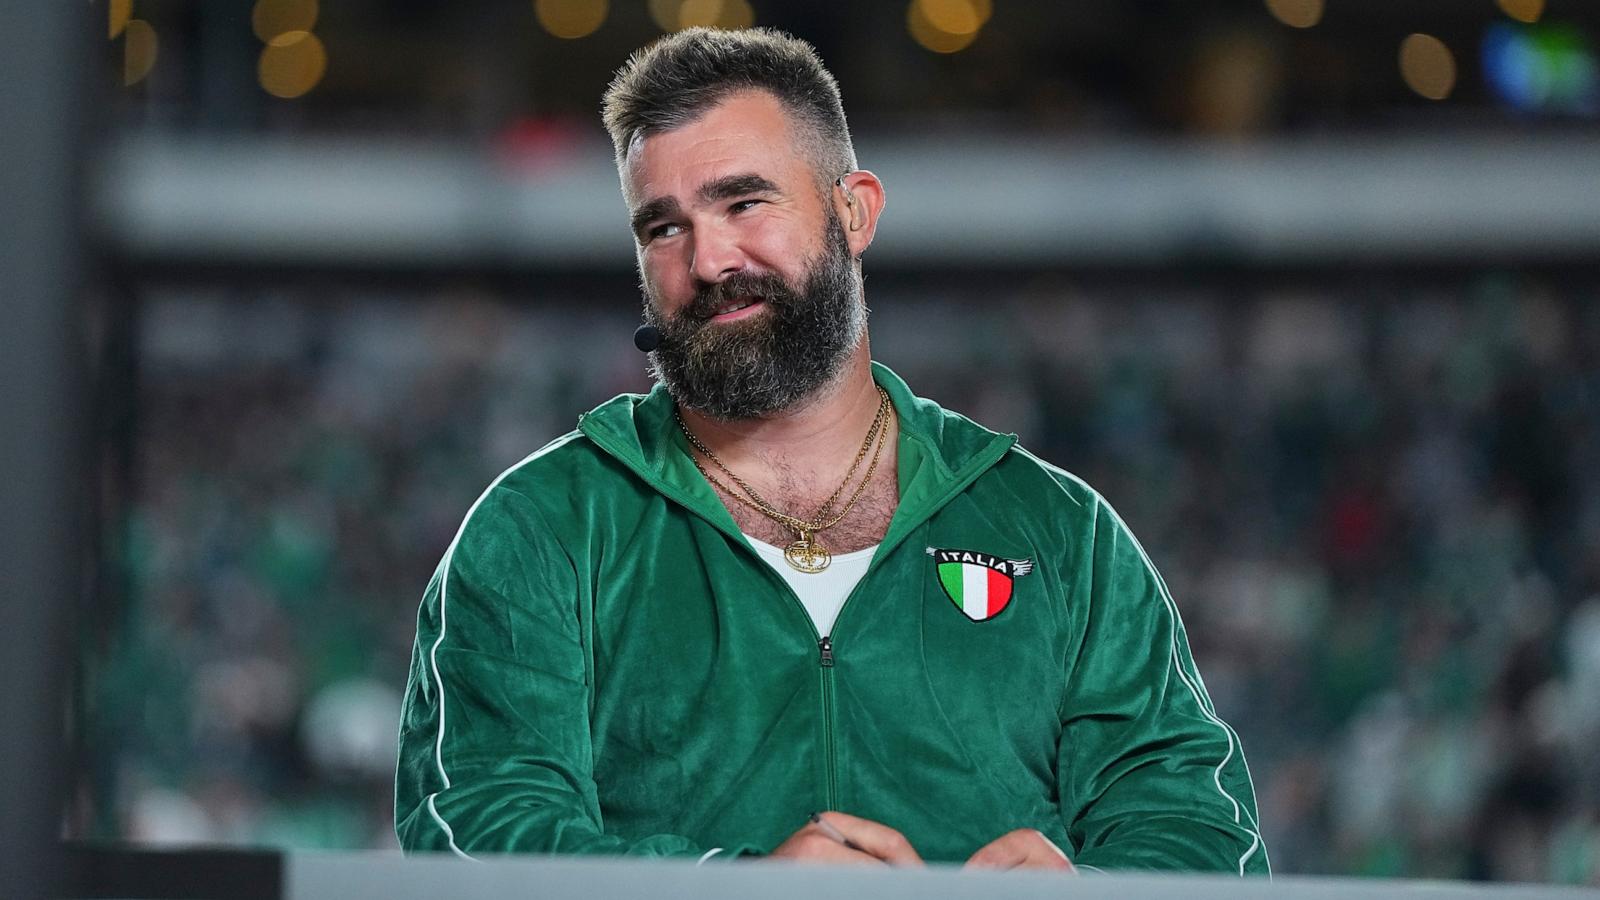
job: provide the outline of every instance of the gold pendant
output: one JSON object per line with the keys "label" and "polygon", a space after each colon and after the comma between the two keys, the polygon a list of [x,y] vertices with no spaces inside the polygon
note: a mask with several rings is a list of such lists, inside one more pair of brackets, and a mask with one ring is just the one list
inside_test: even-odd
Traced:
{"label": "gold pendant", "polygon": [[831,562],[831,553],[817,543],[809,539],[808,535],[802,531],[800,536],[784,550],[785,560],[798,571],[809,574],[816,574],[825,570]]}

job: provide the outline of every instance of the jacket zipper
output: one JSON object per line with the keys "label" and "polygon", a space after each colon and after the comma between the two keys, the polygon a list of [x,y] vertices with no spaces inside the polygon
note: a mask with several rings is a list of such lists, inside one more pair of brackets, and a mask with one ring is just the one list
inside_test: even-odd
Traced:
{"label": "jacket zipper", "polygon": [[[834,656],[831,636],[818,636],[819,668],[823,706],[823,728],[827,809],[835,809],[839,803],[837,798],[834,675]],[[615,444],[590,428],[581,428],[582,432],[614,458],[638,474],[657,491],[715,525],[737,543],[741,537],[737,527],[717,523],[716,515],[707,515],[706,508],[690,494],[685,494],[651,475],[638,457]],[[907,528],[903,534],[896,536],[893,521],[878,554],[884,557],[884,545],[889,544],[890,551],[948,499],[989,468],[1015,441],[1014,435],[1003,449],[991,442],[992,457],[986,448],[980,466],[970,460],[937,497],[927,503],[930,512],[917,514],[915,524]],[[851,598],[873,574],[878,560],[874,558],[873,563],[842,606],[835,620],[835,630],[840,619],[850,606]],[[799,598],[775,572],[773,576],[810,626],[810,618]],[[815,635],[817,631],[814,626],[808,629]],[[766,565],[756,557],[758,565]]]}
{"label": "jacket zipper", "polygon": [[824,636],[819,639],[820,671],[823,712],[823,729],[826,801],[826,809],[833,810],[838,806],[836,775],[836,751],[834,730],[834,667],[832,636]]}

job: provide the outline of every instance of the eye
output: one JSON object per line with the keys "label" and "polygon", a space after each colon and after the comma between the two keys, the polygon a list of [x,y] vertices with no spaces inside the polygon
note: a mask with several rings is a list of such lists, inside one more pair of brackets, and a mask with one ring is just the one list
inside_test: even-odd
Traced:
{"label": "eye", "polygon": [[672,237],[682,231],[682,226],[676,223],[667,222],[648,227],[645,233],[647,243],[658,238]]}
{"label": "eye", "polygon": [[729,207],[729,211],[736,214],[743,212],[765,201],[759,199],[745,199],[732,203]]}

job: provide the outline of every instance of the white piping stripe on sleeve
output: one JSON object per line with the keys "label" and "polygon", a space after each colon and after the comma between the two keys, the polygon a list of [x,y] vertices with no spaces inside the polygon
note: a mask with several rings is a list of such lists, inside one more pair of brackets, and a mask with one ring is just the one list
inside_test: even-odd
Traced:
{"label": "white piping stripe on sleeve", "polygon": [[705,853],[697,860],[696,865],[697,866],[704,864],[713,856],[723,851],[724,848],[718,847],[709,850]]}
{"label": "white piping stripe on sleeve", "polygon": [[1253,838],[1251,844],[1238,860],[1238,875],[1245,875],[1246,863],[1262,845],[1258,832],[1242,821],[1240,804],[1222,785],[1220,776],[1223,769],[1235,753],[1236,739],[1232,729],[1213,712],[1202,698],[1202,694],[1184,667],[1178,650],[1177,629],[1180,619],[1176,604],[1159,573],[1140,543],[1113,508],[1108,504],[1103,504],[1138,551],[1158,586],[1159,592],[1171,618],[1169,642],[1172,661],[1179,678],[1189,690],[1203,716],[1222,731],[1227,741],[1227,751],[1213,772],[1213,780],[1218,792],[1232,804],[1234,822]]}
{"label": "white piping stripe on sleeve", "polygon": [[[436,765],[445,790],[452,785],[443,761],[442,750],[445,733],[445,695],[442,674],[437,661],[437,650],[446,637],[446,608],[448,581],[454,554],[470,520],[486,498],[510,475],[528,463],[580,437],[580,433],[572,433],[556,440],[531,454],[498,475],[478,497],[465,515],[440,564],[439,607],[439,633],[430,650],[429,659],[436,687],[439,725],[436,741]],[[452,829],[437,810],[434,799],[439,792],[428,795],[427,804],[430,814],[445,834],[450,849],[459,857],[473,859],[456,845]]]}
{"label": "white piping stripe on sleeve", "polygon": [[427,804],[430,814],[445,832],[449,846],[454,854],[464,859],[476,861],[475,859],[460,849],[455,843],[453,831],[447,822],[441,817],[436,808],[435,799],[437,792],[427,796]]}

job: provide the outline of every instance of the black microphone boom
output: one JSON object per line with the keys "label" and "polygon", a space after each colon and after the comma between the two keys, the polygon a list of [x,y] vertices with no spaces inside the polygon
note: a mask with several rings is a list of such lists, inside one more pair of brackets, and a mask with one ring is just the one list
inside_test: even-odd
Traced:
{"label": "black microphone boom", "polygon": [[635,331],[633,341],[638,350],[645,353],[651,352],[658,348],[663,340],[660,330],[655,326],[646,324],[641,326]]}

